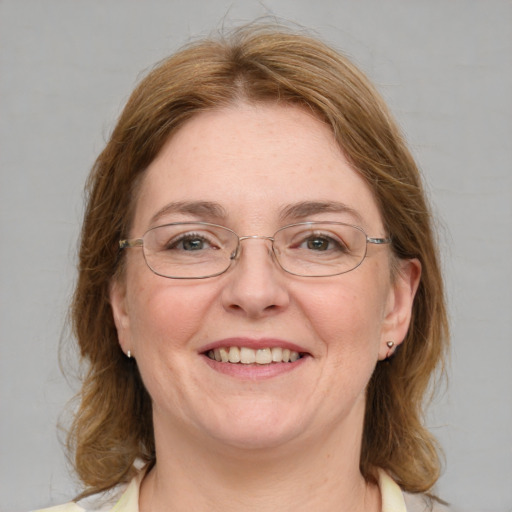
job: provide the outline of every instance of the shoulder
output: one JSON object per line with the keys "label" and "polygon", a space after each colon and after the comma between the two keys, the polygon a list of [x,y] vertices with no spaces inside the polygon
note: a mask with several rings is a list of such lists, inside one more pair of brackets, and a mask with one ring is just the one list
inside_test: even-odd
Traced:
{"label": "shoulder", "polygon": [[37,510],[32,512],[83,512],[84,510],[83,508],[78,505],[74,502],[71,502],[64,504],[47,508]]}
{"label": "shoulder", "polygon": [[110,490],[103,493],[92,495],[76,502],[73,501],[68,503],[38,510],[32,512],[110,512],[114,510],[121,512],[138,512],[138,488],[139,482],[137,476],[130,483],[117,486]]}
{"label": "shoulder", "polygon": [[390,475],[383,470],[379,470],[378,477],[378,481],[381,494],[383,512],[449,512],[449,509],[439,503],[435,500],[423,494],[414,494],[403,492],[396,482],[392,479]]}
{"label": "shoulder", "polygon": [[413,494],[404,492],[404,499],[406,506],[407,512],[449,512],[449,508],[439,503],[434,499],[429,497],[422,494]]}
{"label": "shoulder", "polygon": [[99,494],[77,502],[71,502],[64,504],[38,510],[32,512],[109,512],[114,509],[120,497],[116,496],[112,501],[112,495],[108,496],[104,494]]}
{"label": "shoulder", "polygon": [[78,502],[68,502],[68,503],[38,510],[31,512],[110,512],[116,504],[116,502],[106,501],[103,495],[96,495],[94,501],[88,500]]}
{"label": "shoulder", "polygon": [[65,504],[38,510],[32,512],[132,512],[138,512],[138,507],[139,487],[146,471],[147,470],[143,469],[127,484],[121,484],[103,493],[92,495],[76,502],[70,502]]}

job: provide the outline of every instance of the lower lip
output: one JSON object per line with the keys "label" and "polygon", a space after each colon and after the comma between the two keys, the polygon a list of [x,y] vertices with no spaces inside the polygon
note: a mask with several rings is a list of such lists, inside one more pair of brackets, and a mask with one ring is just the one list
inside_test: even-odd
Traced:
{"label": "lower lip", "polygon": [[282,363],[273,363],[264,365],[254,364],[228,363],[219,362],[211,359],[207,356],[203,354],[203,358],[210,368],[220,373],[240,379],[249,380],[257,380],[273,378],[290,372],[301,367],[310,356],[304,356],[294,362]]}

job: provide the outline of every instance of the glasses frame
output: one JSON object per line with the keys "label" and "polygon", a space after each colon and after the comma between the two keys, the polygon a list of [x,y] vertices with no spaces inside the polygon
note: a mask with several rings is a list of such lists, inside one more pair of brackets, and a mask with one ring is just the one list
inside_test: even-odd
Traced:
{"label": "glasses frame", "polygon": [[[258,235],[240,236],[230,228],[218,224],[200,221],[188,221],[184,222],[176,222],[159,225],[148,229],[141,238],[127,239],[123,239],[119,241],[119,250],[130,248],[140,247],[144,248],[144,238],[147,233],[155,229],[167,226],[185,225],[198,225],[219,228],[230,232],[238,238],[236,249],[230,257],[229,265],[223,270],[214,274],[196,277],[168,276],[160,273],[151,267],[147,260],[145,251],[143,250],[143,254],[144,260],[148,268],[156,275],[169,279],[205,279],[221,275],[228,271],[232,266],[233,262],[237,260],[241,252],[241,243],[243,240],[254,239],[269,240],[271,243],[273,257],[281,269],[289,274],[301,277],[330,277],[350,272],[359,267],[363,262],[367,255],[367,248],[368,244],[381,245],[387,245],[392,243],[392,237],[369,237],[362,227],[347,223],[335,221],[306,221],[287,225],[280,228],[271,236]],[[360,262],[354,267],[349,270],[325,275],[306,275],[292,272],[283,267],[275,250],[274,245],[276,235],[281,231],[292,227],[318,225],[316,224],[329,225],[340,225],[354,228],[361,232],[365,237],[366,243],[364,254]]]}

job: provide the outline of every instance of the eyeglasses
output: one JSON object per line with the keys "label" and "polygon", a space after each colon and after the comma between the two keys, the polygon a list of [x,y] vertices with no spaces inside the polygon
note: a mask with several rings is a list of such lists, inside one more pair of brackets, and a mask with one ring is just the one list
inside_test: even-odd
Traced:
{"label": "eyeglasses", "polygon": [[363,262],[367,252],[367,244],[390,244],[391,238],[369,238],[361,227],[338,222],[304,222],[288,225],[281,228],[272,236],[239,236],[232,230],[223,226],[205,222],[182,222],[163,225],[149,229],[142,238],[120,240],[119,245],[121,249],[137,247],[141,246],[147,266],[157,275],[173,279],[202,279],[217,276],[227,271],[241,253],[241,242],[245,240],[266,240],[271,242],[273,255],[276,261],[283,270],[294,275],[306,277],[323,277],[343,274],[355,269]]}

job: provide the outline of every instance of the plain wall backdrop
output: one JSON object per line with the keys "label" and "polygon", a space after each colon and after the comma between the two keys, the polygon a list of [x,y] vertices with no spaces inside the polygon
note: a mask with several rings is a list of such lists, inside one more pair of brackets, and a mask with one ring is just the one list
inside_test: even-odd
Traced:
{"label": "plain wall backdrop", "polygon": [[447,463],[437,491],[464,512],[512,512],[512,1],[502,0],[365,0],[161,1],[119,0],[0,0],[0,510],[17,512],[70,500],[78,486],[69,472],[56,425],[77,384],[62,377],[58,362],[58,349],[75,274],[76,241],[82,212],[82,192],[85,178],[141,72],[191,39],[221,26],[242,23],[266,14],[301,23],[350,56],[378,86],[400,123],[423,172],[438,217],[453,334],[453,350],[448,391],[435,400],[427,421],[444,446]]}

